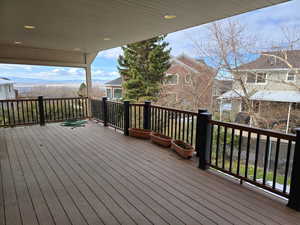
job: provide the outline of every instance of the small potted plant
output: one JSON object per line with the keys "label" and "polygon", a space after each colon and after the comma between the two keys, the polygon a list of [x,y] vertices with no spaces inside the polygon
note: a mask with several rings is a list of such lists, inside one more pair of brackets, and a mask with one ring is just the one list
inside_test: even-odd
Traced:
{"label": "small potted plant", "polygon": [[173,140],[171,143],[171,148],[177,152],[181,157],[188,159],[192,157],[193,155],[194,149],[192,145],[191,147],[191,145],[179,140]]}
{"label": "small potted plant", "polygon": [[150,139],[150,136],[151,130],[149,130],[138,128],[129,128],[129,135],[133,137],[144,139]]}
{"label": "small potted plant", "polygon": [[152,142],[161,146],[166,147],[170,147],[172,139],[172,138],[162,134],[155,132],[151,132],[150,137]]}

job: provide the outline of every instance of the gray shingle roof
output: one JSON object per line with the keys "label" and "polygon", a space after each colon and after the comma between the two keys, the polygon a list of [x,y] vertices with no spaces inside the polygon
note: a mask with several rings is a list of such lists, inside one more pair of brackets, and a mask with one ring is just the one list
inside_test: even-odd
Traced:
{"label": "gray shingle roof", "polygon": [[116,86],[117,85],[121,86],[122,84],[122,79],[120,76],[119,78],[112,80],[104,84],[108,86],[111,85]]}
{"label": "gray shingle roof", "polygon": [[290,64],[295,68],[300,68],[300,50],[292,50],[288,51],[284,51],[284,52],[279,51],[267,52],[263,52],[260,56],[260,57],[253,61],[246,64],[240,65],[239,69],[247,70],[264,69],[289,69],[290,67],[284,62],[276,57],[268,56],[266,55],[271,55],[278,56],[282,58],[286,58],[284,57],[287,56],[287,60],[289,64]]}

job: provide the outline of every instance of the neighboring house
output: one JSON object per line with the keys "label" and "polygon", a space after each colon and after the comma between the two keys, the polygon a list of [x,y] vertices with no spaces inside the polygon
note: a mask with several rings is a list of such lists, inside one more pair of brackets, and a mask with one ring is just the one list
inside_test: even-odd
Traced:
{"label": "neighboring house", "polygon": [[162,90],[159,97],[158,104],[165,106],[178,108],[188,110],[196,110],[199,108],[205,108],[210,110],[212,106],[212,90],[213,82],[215,75],[214,70],[210,67],[202,60],[196,60],[185,55],[181,55],[175,58],[172,58],[170,62],[171,64],[170,68],[166,72],[166,80],[163,85]]}
{"label": "neighboring house", "polygon": [[0,77],[0,100],[11,99],[15,99],[16,97],[16,91],[14,89],[14,82],[10,80],[7,78]]}
{"label": "neighboring house", "polygon": [[106,95],[109,99],[121,99],[122,97],[122,79],[120,76],[119,78],[112,80],[104,84],[105,85]]}
{"label": "neighboring house", "polygon": [[[166,79],[162,86],[158,101],[155,103],[157,104],[170,107],[175,107],[181,109],[192,110],[196,110],[199,108],[206,108],[210,110],[212,106],[212,91],[213,81],[215,74],[214,70],[210,67],[202,60],[196,60],[185,55],[181,55],[171,59],[170,62],[171,66],[166,72]],[[105,83],[107,97],[111,99],[118,99],[122,97],[122,79],[121,77]]]}
{"label": "neighboring house", "polygon": [[213,112],[219,111],[220,110],[220,106],[222,106],[222,110],[231,110],[231,104],[227,104],[226,106],[225,104],[219,105],[220,101],[217,100],[221,95],[231,90],[232,90],[233,82],[233,80],[232,79],[228,80],[222,79],[214,79],[212,94],[213,96]]}
{"label": "neighboring house", "polygon": [[[270,128],[274,128],[278,127],[282,129],[288,131],[290,122],[292,127],[300,125],[300,54],[300,50],[293,50],[295,51],[279,52],[265,52],[261,54],[259,58],[249,63],[240,66],[238,70],[241,75],[246,90],[249,96],[249,99],[257,117],[261,119],[261,123],[262,127]],[[232,105],[232,119],[235,119],[239,112],[248,112],[247,106],[240,82],[234,78],[233,89],[221,95],[218,99],[222,101],[231,101]],[[287,58],[285,60],[291,65],[289,66],[277,57]]]}

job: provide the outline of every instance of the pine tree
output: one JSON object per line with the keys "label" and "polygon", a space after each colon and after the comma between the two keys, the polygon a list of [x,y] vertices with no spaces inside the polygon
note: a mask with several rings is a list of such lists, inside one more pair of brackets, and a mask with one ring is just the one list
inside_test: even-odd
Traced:
{"label": "pine tree", "polygon": [[139,101],[142,100],[156,100],[160,90],[161,84],[164,79],[166,70],[170,67],[169,61],[170,57],[170,49],[168,49],[168,43],[164,41],[165,36],[159,36],[151,39],[127,45],[122,47],[123,55],[119,56],[118,62],[119,66],[118,68],[120,73],[123,78],[123,86],[125,94],[126,99]]}

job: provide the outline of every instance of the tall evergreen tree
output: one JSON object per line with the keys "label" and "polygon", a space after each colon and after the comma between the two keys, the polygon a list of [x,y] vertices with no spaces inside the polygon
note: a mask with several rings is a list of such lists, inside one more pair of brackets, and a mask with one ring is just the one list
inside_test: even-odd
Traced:
{"label": "tall evergreen tree", "polygon": [[123,86],[125,94],[124,98],[138,101],[142,99],[145,100],[155,100],[159,93],[162,81],[164,80],[165,72],[170,66],[169,62],[170,56],[170,50],[168,47],[168,43],[164,41],[165,36],[161,36],[153,38],[147,40],[127,45],[122,47],[123,55],[119,56],[118,62],[119,66],[118,68],[120,73],[123,78]]}

